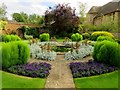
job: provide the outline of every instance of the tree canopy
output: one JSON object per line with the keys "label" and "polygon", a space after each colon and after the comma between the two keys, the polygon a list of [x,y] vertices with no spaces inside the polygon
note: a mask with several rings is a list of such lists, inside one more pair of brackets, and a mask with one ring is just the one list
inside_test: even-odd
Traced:
{"label": "tree canopy", "polygon": [[34,14],[28,15],[27,13],[21,12],[19,13],[13,13],[12,17],[15,21],[20,22],[32,24],[43,24],[44,22],[44,18],[45,17]]}
{"label": "tree canopy", "polygon": [[0,5],[0,19],[4,19],[3,20],[7,18],[5,16],[7,12],[6,10],[7,8],[5,4],[3,3],[1,4]]}
{"label": "tree canopy", "polygon": [[45,24],[49,29],[51,34],[54,35],[58,35],[58,33],[60,37],[69,36],[70,36],[70,34],[75,32],[77,27],[79,26],[79,17],[76,15],[75,10],[77,9],[73,9],[68,5],[70,4],[59,4],[53,8],[49,7],[49,8],[50,9],[46,10],[45,15]]}

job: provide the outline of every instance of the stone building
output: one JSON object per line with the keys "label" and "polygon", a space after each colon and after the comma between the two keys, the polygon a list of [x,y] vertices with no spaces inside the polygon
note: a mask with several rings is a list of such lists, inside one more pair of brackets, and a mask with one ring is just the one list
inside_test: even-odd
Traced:
{"label": "stone building", "polygon": [[106,22],[111,22],[112,25],[113,23],[119,26],[119,30],[120,28],[120,0],[114,0],[102,6],[94,6],[90,9],[88,13],[90,17],[90,20],[91,24],[95,25],[99,25]]}

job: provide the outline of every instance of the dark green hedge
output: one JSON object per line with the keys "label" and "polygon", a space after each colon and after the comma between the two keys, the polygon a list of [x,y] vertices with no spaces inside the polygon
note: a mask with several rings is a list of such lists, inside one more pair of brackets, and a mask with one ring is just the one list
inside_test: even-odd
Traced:
{"label": "dark green hedge", "polygon": [[105,40],[101,42],[97,42],[94,47],[93,56],[94,60],[106,63],[106,64],[113,65],[119,67],[120,65],[120,46],[117,42],[113,42]]}
{"label": "dark green hedge", "polygon": [[27,61],[30,55],[30,51],[28,45],[25,43],[21,41],[13,41],[15,42],[4,43],[3,41],[2,45],[2,49],[1,47],[0,52],[2,52],[2,68],[5,69],[9,68],[9,67],[17,64],[20,65],[18,64],[23,64],[27,63]]}

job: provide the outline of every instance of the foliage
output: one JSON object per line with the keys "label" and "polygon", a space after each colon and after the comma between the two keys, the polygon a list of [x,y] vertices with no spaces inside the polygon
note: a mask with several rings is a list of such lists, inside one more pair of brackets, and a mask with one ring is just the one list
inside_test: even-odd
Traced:
{"label": "foliage", "polygon": [[97,37],[102,36],[107,36],[113,38],[115,37],[110,33],[105,31],[95,31],[97,32],[93,32],[91,35],[91,40],[96,41],[97,39]]}
{"label": "foliage", "polygon": [[47,28],[48,26],[48,30],[49,29],[51,34],[54,35],[59,35],[61,37],[69,36],[69,34],[76,32],[79,25],[79,18],[75,13],[75,9],[73,9],[67,4],[58,4],[58,5],[54,7],[56,8],[51,8],[50,6],[49,10],[46,10],[45,15],[45,24]]}
{"label": "foliage", "polygon": [[6,10],[7,8],[5,4],[3,3],[1,3],[0,6],[0,20],[3,19],[3,20],[7,18],[5,16],[7,12]]}
{"label": "foliage", "polygon": [[99,36],[97,39],[97,41],[102,41],[106,40],[111,41],[116,41],[111,38],[112,37],[106,36]]}
{"label": "foliage", "polygon": [[21,39],[19,36],[15,35],[2,35],[2,42],[7,42],[16,41],[20,41]]}
{"label": "foliage", "polygon": [[19,13],[13,13],[12,17],[15,21],[20,22],[31,24],[41,24],[41,26],[44,22],[44,18],[45,17],[34,14],[28,15],[27,13],[21,12]]}
{"label": "foliage", "polygon": [[49,41],[50,37],[49,33],[42,33],[44,34],[40,34],[40,36],[39,36],[41,41]]}
{"label": "foliage", "polygon": [[32,35],[34,39],[35,38],[39,38],[40,32],[40,31],[38,27],[28,27],[25,32],[26,35]]}
{"label": "foliage", "polygon": [[26,89],[31,88],[44,88],[45,87],[46,79],[41,78],[37,78],[25,77],[18,75],[17,75],[3,71],[0,71],[0,75],[2,75],[2,78],[1,76],[0,81],[2,81],[2,85],[1,86],[3,87],[0,87],[1,88],[13,88],[11,89],[16,88],[22,88]]}
{"label": "foliage", "polygon": [[90,34],[88,33],[84,33],[82,34],[83,38],[84,39],[90,39]]}
{"label": "foliage", "polygon": [[84,20],[86,13],[85,14],[86,11],[86,7],[87,9],[86,5],[88,4],[80,2],[79,3],[79,9],[80,19],[80,23],[83,23],[85,19]]}
{"label": "foliage", "polygon": [[40,44],[33,44],[29,46],[30,50],[30,54],[32,58],[34,58],[44,60],[49,60],[49,61],[57,59],[56,58],[56,52],[52,51],[48,52],[47,50],[42,50],[44,49],[40,48]]}
{"label": "foliage", "polygon": [[82,35],[81,35],[78,33],[74,34],[73,33],[71,37],[72,41],[77,41],[78,42],[82,40],[83,39]]}
{"label": "foliage", "polygon": [[70,52],[70,51],[66,53],[65,54],[65,60],[79,60],[89,55],[91,55],[93,51],[93,47],[88,45],[86,46],[84,45],[80,47],[80,50],[79,48],[77,53],[74,49],[73,52]]}
{"label": "foliage", "polygon": [[66,52],[70,51],[70,49],[65,47],[60,47],[56,48],[58,47],[53,47],[52,50],[56,52]]}
{"label": "foliage", "polygon": [[8,69],[10,73],[11,72],[15,74],[21,75],[28,76],[36,78],[37,77],[44,78],[48,76],[49,74],[49,70],[51,69],[51,65],[47,63],[43,62],[41,63],[34,62],[36,63],[30,63],[23,65],[19,65],[13,66]]}
{"label": "foliage", "polygon": [[6,69],[11,66],[18,64],[25,64],[27,61],[29,57],[29,49],[27,44],[23,42],[19,41],[15,41],[15,42],[4,43],[3,41],[2,45],[2,49],[0,49],[2,52],[2,65],[3,69]]}
{"label": "foliage", "polygon": [[72,72],[74,78],[85,77],[96,75],[104,74],[105,73],[112,72],[116,70],[117,70],[117,68],[113,66],[109,66],[102,63],[97,62],[89,60],[88,62],[73,62],[69,64],[71,65],[69,65]]}
{"label": "foliage", "polygon": [[94,60],[102,62],[108,64],[113,65],[118,67],[119,66],[120,66],[119,62],[120,54],[120,46],[117,42],[113,42],[104,40],[105,41],[99,42],[96,43],[94,48],[93,55]]}
{"label": "foliage", "polygon": [[2,20],[0,20],[0,30],[4,30],[6,25],[7,25],[7,22]]}

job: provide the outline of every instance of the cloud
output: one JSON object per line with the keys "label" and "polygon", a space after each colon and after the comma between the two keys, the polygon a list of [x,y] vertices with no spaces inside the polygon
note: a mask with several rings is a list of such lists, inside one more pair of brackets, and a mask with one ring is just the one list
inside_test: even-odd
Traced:
{"label": "cloud", "polygon": [[22,11],[26,13],[31,14],[35,13],[36,14],[43,15],[45,11],[46,11],[49,6],[53,7],[54,6],[59,3],[69,3],[70,6],[74,8],[75,7],[78,14],[79,10],[79,3],[77,2],[87,3],[87,12],[91,7],[92,6],[100,6],[105,4],[111,1],[112,0],[0,0],[1,4],[3,1],[7,7],[7,13],[8,11],[7,16],[10,20],[11,18],[11,14],[13,14],[15,12],[22,12]]}

